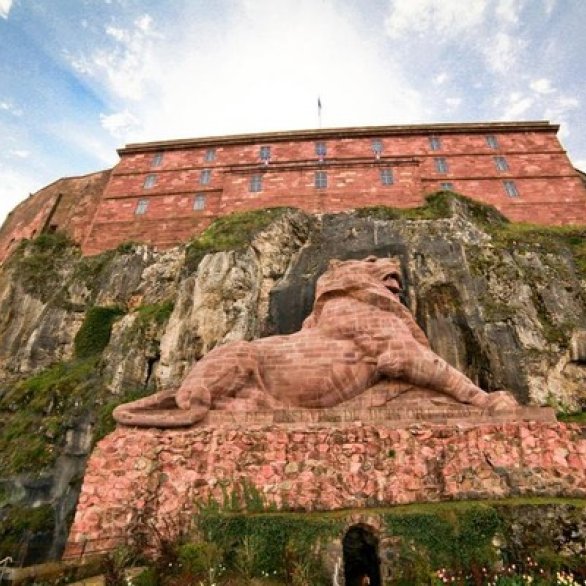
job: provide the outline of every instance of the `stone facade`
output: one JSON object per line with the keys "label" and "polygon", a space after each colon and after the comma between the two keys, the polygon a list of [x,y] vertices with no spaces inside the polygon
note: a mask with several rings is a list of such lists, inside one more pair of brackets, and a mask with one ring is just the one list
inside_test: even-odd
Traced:
{"label": "stone facade", "polygon": [[[216,218],[231,212],[279,206],[297,207],[311,213],[333,212],[380,204],[398,207],[421,206],[427,193],[448,188],[494,206],[512,220],[549,224],[582,223],[586,210],[586,188],[557,139],[558,126],[544,122],[419,125],[310,130],[131,144],[119,150],[120,162],[112,171],[108,184],[93,204],[48,200],[43,190],[16,209],[27,218],[24,231],[11,220],[0,230],[0,259],[4,258],[13,243],[48,224],[71,234],[82,246],[84,254],[96,254],[126,241],[146,242],[163,248],[178,244],[201,232]],[[45,215],[53,213],[53,220],[47,224]],[[39,208],[42,218],[31,212]]]}
{"label": "stone facade", "polygon": [[372,507],[405,503],[468,499],[484,499],[523,495],[586,497],[586,442],[578,426],[547,421],[497,420],[471,423],[461,422],[388,422],[367,418],[362,412],[363,421],[255,425],[251,423],[177,430],[135,429],[121,427],[99,443],[89,462],[76,514],[64,558],[108,550],[126,541],[140,523],[154,523],[165,528],[177,528],[196,511],[197,503],[207,503],[211,497],[220,503],[245,486],[254,486],[265,502],[284,509],[309,511]]}

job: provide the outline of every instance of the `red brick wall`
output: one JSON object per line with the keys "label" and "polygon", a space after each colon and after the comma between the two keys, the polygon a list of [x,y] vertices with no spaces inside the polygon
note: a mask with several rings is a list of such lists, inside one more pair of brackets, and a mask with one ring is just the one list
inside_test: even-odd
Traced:
{"label": "red brick wall", "polygon": [[[15,210],[0,232],[0,260],[20,238],[29,237],[47,224],[48,218],[81,242],[85,254],[97,253],[129,240],[146,242],[162,247],[178,244],[201,232],[215,217],[235,211],[278,206],[298,207],[309,212],[340,211],[377,204],[401,207],[421,206],[426,194],[440,189],[442,183],[451,182],[455,191],[493,205],[512,220],[549,224],[583,223],[586,216],[586,188],[557,140],[557,127],[546,123],[477,124],[330,130],[214,138],[131,145],[121,150],[121,161],[113,170],[102,194],[108,173],[59,181],[43,190]],[[393,168],[394,185],[382,185],[380,175],[381,168]],[[262,175],[262,190],[254,193],[248,188],[254,174]],[[327,171],[327,188],[315,188],[315,173]],[[260,146],[271,146],[270,164],[265,165],[260,159]],[[509,197],[503,183],[514,180],[519,196]],[[321,162],[315,150],[316,141],[324,142],[328,150]],[[205,195],[205,210],[195,210],[193,203],[197,194]],[[381,142],[382,152],[378,160],[372,150],[373,138]],[[145,214],[135,214],[140,199],[149,200]],[[437,172],[436,161],[441,156],[448,165],[447,172]],[[504,157],[508,169],[497,170],[495,157]],[[204,169],[211,171],[210,181],[204,185],[199,181]],[[148,174],[157,180],[151,188],[144,187]],[[210,147],[216,152],[212,161],[205,160]],[[164,154],[158,165],[153,161],[158,152]],[[487,143],[489,134],[497,141],[495,147]],[[432,148],[431,137],[437,140],[436,150]]]}

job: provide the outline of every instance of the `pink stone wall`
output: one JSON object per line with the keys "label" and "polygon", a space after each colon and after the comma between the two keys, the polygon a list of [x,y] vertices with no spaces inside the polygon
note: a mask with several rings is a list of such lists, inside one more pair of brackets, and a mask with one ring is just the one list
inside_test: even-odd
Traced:
{"label": "pink stone wall", "polygon": [[169,526],[192,514],[196,502],[206,502],[211,497],[222,503],[225,495],[246,482],[256,486],[267,502],[297,510],[329,510],[405,503],[478,498],[498,498],[516,495],[538,495],[586,497],[586,442],[578,426],[543,422],[496,423],[444,425],[421,423],[405,428],[394,428],[381,423],[307,424],[238,427],[198,428],[180,431],[120,428],[99,443],[89,462],[65,557],[73,557],[112,548],[126,540],[139,517]]}

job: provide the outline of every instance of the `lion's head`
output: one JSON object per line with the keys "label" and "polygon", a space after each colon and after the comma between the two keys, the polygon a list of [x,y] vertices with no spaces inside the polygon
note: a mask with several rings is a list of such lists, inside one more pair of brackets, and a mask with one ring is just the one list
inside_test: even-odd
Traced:
{"label": "lion's head", "polygon": [[331,260],[325,273],[318,279],[316,289],[316,300],[328,292],[346,289],[356,289],[357,287],[374,288],[384,291],[385,289],[395,297],[402,291],[402,281],[399,261],[395,259],[369,256],[362,260]]}

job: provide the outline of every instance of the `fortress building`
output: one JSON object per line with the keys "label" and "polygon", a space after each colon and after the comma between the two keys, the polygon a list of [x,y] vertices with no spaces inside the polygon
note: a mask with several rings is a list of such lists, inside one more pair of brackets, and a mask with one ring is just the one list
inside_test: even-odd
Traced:
{"label": "fortress building", "polygon": [[231,212],[278,206],[298,207],[309,212],[334,212],[379,204],[397,207],[421,206],[427,193],[439,190],[453,190],[496,207],[511,220],[560,225],[586,222],[586,189],[583,175],[574,169],[556,136],[559,126],[545,121],[417,125],[322,129],[213,137],[130,144],[118,150],[120,161],[113,169],[82,177],[61,179],[41,190],[13,210],[0,231],[0,259],[5,258],[20,239],[33,237],[44,231],[64,231],[81,244],[84,254],[96,254],[126,241],[146,242],[162,248],[181,243],[204,230],[214,219]]}

